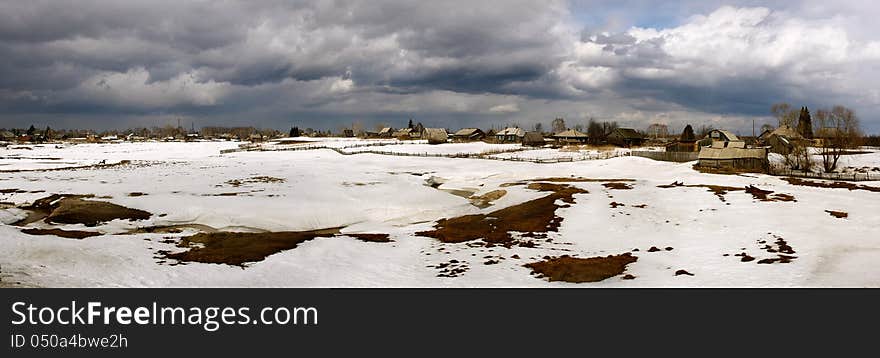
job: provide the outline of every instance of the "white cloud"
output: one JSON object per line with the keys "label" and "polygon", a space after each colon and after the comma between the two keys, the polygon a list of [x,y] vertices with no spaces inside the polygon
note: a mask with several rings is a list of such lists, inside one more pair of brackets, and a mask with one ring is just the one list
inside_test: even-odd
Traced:
{"label": "white cloud", "polygon": [[219,83],[212,80],[206,81],[200,81],[196,72],[183,73],[169,80],[149,82],[150,74],[143,68],[136,68],[123,73],[113,72],[96,75],[86,80],[76,88],[65,92],[61,97],[72,97],[89,102],[96,102],[121,106],[128,106],[138,108],[167,107],[182,105],[209,106],[216,105],[230,89],[230,85],[226,83]]}
{"label": "white cloud", "polygon": [[504,104],[496,105],[494,106],[489,109],[489,112],[496,113],[513,113],[521,111],[517,103],[506,103],[508,104]]}

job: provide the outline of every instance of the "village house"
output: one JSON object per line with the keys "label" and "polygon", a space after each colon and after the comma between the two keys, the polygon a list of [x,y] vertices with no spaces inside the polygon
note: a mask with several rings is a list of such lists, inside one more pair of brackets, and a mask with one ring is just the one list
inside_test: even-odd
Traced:
{"label": "village house", "polygon": [[768,152],[767,148],[746,148],[745,142],[729,131],[716,129],[709,132],[707,138],[711,140],[711,145],[707,146],[701,147],[698,157],[698,162],[697,166],[705,169],[746,172],[766,172],[770,166],[767,157]]}
{"label": "village house", "polygon": [[645,141],[644,137],[634,129],[628,128],[615,128],[607,137],[607,141],[612,144],[619,146],[627,147],[640,146]]}
{"label": "village house", "polygon": [[582,144],[587,142],[589,138],[588,135],[573,129],[571,129],[553,135],[552,138],[559,144]]}
{"label": "village house", "polygon": [[16,137],[15,134],[9,131],[3,131],[1,132],[0,133],[0,141],[9,142],[10,142],[14,141]]}
{"label": "village house", "polygon": [[411,137],[410,135],[412,131],[412,128],[401,128],[403,129],[396,130],[392,135],[392,137],[400,139],[410,139]]}
{"label": "village house", "polygon": [[456,132],[452,136],[454,141],[459,142],[476,141],[481,140],[485,138],[485,134],[482,130],[475,128],[463,128]]}
{"label": "village house", "polygon": [[518,127],[510,127],[503,130],[499,131],[495,134],[496,141],[500,143],[521,143],[523,138],[525,134],[524,130]]}
{"label": "village house", "polygon": [[762,145],[769,146],[771,152],[785,155],[790,154],[797,144],[805,144],[810,141],[806,139],[793,128],[787,125],[784,125],[774,130],[766,130],[757,138],[757,142]]}
{"label": "village house", "polygon": [[391,138],[394,131],[393,128],[389,127],[383,127],[376,135],[380,138]]}

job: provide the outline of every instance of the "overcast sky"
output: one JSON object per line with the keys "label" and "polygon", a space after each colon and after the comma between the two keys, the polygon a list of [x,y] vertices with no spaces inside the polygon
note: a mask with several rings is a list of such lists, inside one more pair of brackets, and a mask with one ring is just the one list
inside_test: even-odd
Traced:
{"label": "overcast sky", "polygon": [[594,118],[644,130],[651,123],[666,123],[677,133],[686,123],[705,124],[751,134],[752,122],[766,123],[771,103],[783,101],[816,109],[840,103],[856,110],[867,132],[880,134],[880,6],[866,1],[485,1],[210,1],[22,1],[0,0],[0,127],[52,126],[58,128],[116,128],[176,124],[179,117],[187,125],[250,125],[266,128],[313,127],[333,130],[358,120],[370,128],[378,122],[400,127],[410,118],[430,126],[448,127],[521,125],[527,128],[562,116],[570,126]]}

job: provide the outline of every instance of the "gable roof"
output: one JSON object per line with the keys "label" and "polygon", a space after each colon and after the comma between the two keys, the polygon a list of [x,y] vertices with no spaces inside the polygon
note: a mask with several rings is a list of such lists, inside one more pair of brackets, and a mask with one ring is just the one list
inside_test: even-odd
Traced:
{"label": "gable roof", "polygon": [[613,133],[622,138],[629,139],[641,139],[643,138],[641,134],[640,134],[635,130],[631,128],[618,128]]}
{"label": "gable roof", "polygon": [[776,129],[769,134],[774,135],[782,136],[790,138],[802,138],[801,134],[791,127],[787,125],[783,125]]}
{"label": "gable roof", "polygon": [[481,132],[481,130],[476,128],[463,128],[453,134],[455,136],[460,136],[465,137],[470,136],[477,133],[478,131]]}
{"label": "gable roof", "polygon": [[714,129],[709,132],[710,139],[713,132],[717,132],[722,136],[725,138],[720,138],[729,141],[740,141],[740,140],[736,135],[729,131],[725,130],[718,129]]}
{"label": "gable roof", "polygon": [[553,135],[553,137],[564,138],[588,138],[588,135],[573,129],[570,129]]}
{"label": "gable roof", "polygon": [[525,131],[523,129],[516,127],[510,127],[496,133],[496,135],[506,136],[507,135],[515,135],[519,137],[523,137],[525,135]]}
{"label": "gable roof", "polygon": [[524,142],[531,143],[542,142],[544,141],[544,137],[538,132],[532,131],[524,134],[523,139]]}

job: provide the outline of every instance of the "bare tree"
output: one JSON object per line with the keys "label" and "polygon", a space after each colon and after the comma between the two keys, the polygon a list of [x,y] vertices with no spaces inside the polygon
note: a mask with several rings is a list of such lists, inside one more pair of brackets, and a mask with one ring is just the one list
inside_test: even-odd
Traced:
{"label": "bare tree", "polygon": [[551,128],[554,134],[555,133],[559,133],[564,131],[567,129],[566,126],[565,122],[563,118],[555,118],[551,123]]}
{"label": "bare tree", "polygon": [[534,127],[534,131],[541,133],[543,132],[543,127],[542,123],[538,122],[539,123],[535,123]]}
{"label": "bare tree", "polygon": [[796,140],[791,143],[791,149],[783,153],[784,161],[785,165],[795,170],[810,171],[814,164],[807,142],[803,140]]}
{"label": "bare tree", "polygon": [[816,115],[818,129],[814,135],[819,138],[819,146],[822,159],[823,169],[827,172],[832,172],[837,168],[837,164],[840,157],[848,148],[852,148],[858,146],[861,138],[861,133],[859,121],[854,111],[843,106],[837,105],[830,110],[824,109],[819,110]]}
{"label": "bare tree", "polygon": [[589,144],[590,143],[595,145],[600,143],[603,139],[605,135],[602,125],[597,122],[592,118],[590,118],[588,123],[587,132]]}
{"label": "bare tree", "polygon": [[647,133],[652,139],[665,138],[668,136],[668,127],[666,124],[658,123],[654,123],[648,126]]}
{"label": "bare tree", "polygon": [[771,112],[777,119],[779,127],[786,125],[794,128],[798,119],[800,112],[794,110],[790,104],[786,103],[777,103],[771,106]]}
{"label": "bare tree", "polygon": [[364,126],[362,122],[360,121],[354,121],[351,128],[354,136],[360,136],[364,134]]}
{"label": "bare tree", "polygon": [[697,136],[698,138],[702,138],[706,137],[713,128],[710,126],[703,124],[702,126],[701,124],[697,131]]}

